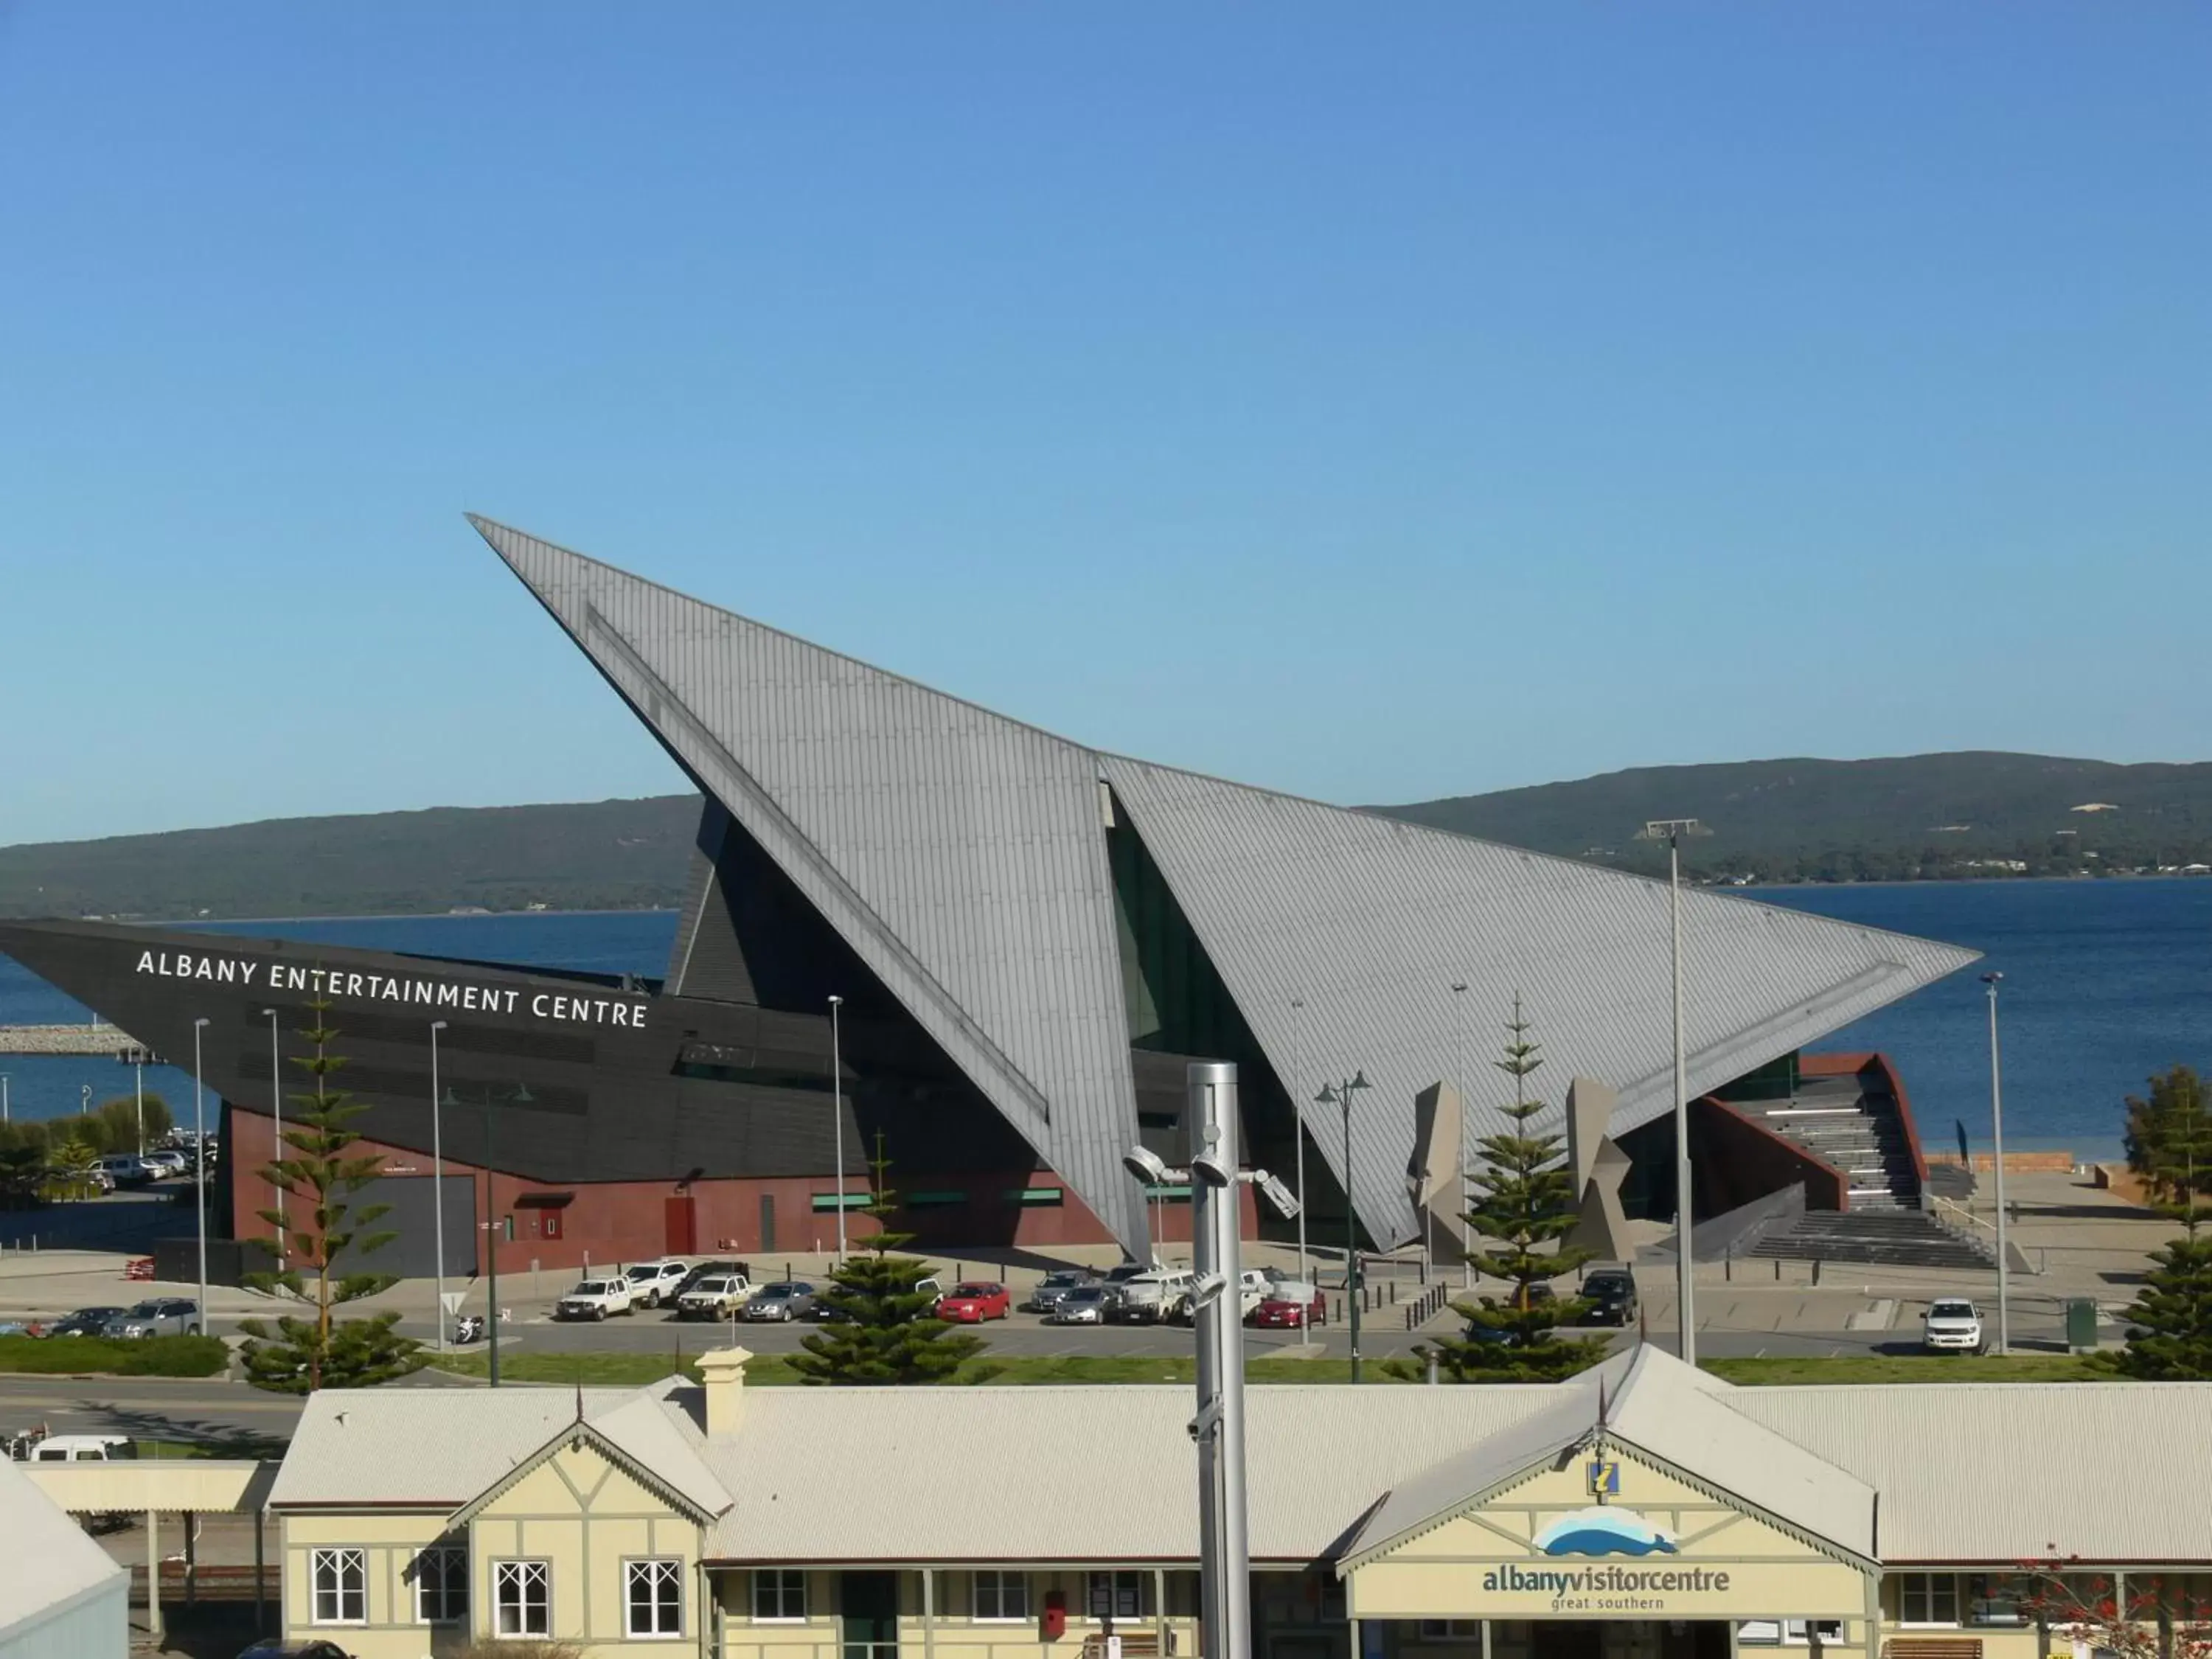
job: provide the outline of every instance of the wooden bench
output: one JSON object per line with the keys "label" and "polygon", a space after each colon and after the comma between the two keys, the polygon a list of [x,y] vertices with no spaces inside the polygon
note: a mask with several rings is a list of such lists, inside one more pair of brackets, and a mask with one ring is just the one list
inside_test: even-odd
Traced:
{"label": "wooden bench", "polygon": [[1984,1644],[1979,1638],[1924,1637],[1893,1638],[1883,1645],[1883,1659],[1982,1659]]}

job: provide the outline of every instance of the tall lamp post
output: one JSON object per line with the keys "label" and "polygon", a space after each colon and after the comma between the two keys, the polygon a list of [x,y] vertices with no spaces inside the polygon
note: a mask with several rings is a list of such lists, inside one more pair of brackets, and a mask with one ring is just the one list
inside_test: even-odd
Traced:
{"label": "tall lamp post", "polygon": [[1356,1210],[1352,1199],[1351,1112],[1353,1092],[1371,1087],[1360,1069],[1350,1078],[1335,1084],[1326,1084],[1316,1097],[1316,1103],[1336,1104],[1341,1109],[1343,1127],[1343,1158],[1346,1259],[1346,1297],[1349,1322],[1351,1382],[1358,1384],[1361,1376],[1359,1277],[1356,1237]]}
{"label": "tall lamp post", "polygon": [[[275,1139],[274,1159],[282,1160],[285,1155],[283,1128],[278,1011],[273,1006],[262,1011],[270,1022],[272,1048],[270,1072],[273,1133]],[[280,1183],[276,1188],[275,1206],[278,1214],[276,1247],[278,1266],[281,1270],[286,1259],[288,1240],[285,1217],[285,1187]]]}
{"label": "tall lamp post", "polygon": [[842,1266],[847,1253],[847,1236],[845,1169],[842,1150],[842,1095],[841,1014],[843,997],[834,994],[828,998],[832,1020],[833,1053],[832,1059],[836,1176],[837,1258]]}
{"label": "tall lamp post", "polygon": [[[1467,981],[1456,981],[1451,984],[1455,1025],[1455,1056],[1454,1085],[1459,1114],[1458,1133],[1459,1189],[1462,1211],[1471,1211],[1474,1206],[1472,1181],[1472,1148],[1468,1133],[1469,1120],[1464,1089],[1465,1016]],[[1474,1268],[1470,1240],[1468,1249],[1462,1251],[1462,1288],[1472,1288]]]}
{"label": "tall lamp post", "polygon": [[436,1288],[437,1350],[447,1350],[448,1316],[445,1303],[444,1266],[446,1255],[443,1217],[441,1108],[439,1085],[439,1033],[449,1026],[447,1021],[438,1020],[429,1023],[431,1100],[433,1107],[433,1183],[434,1270]]}
{"label": "tall lamp post", "polygon": [[1672,1031],[1674,1070],[1678,1283],[1678,1355],[1685,1364],[1696,1365],[1692,1236],[1694,1219],[1684,1025],[1683,960],[1679,849],[1682,837],[1708,833],[1698,819],[1647,821],[1640,838],[1667,841],[1669,854],[1669,904],[1672,959]]}
{"label": "tall lamp post", "polygon": [[206,1166],[203,1077],[203,1030],[210,1022],[207,1016],[193,1019],[196,1190],[199,1326],[202,1334],[213,1334],[209,1308]]}
{"label": "tall lamp post", "polygon": [[[530,1105],[533,1099],[525,1085],[519,1084],[510,1093],[499,1097],[488,1089],[477,1104],[482,1115],[484,1141],[483,1160],[485,1176],[486,1218],[483,1226],[486,1246],[488,1305],[486,1323],[489,1340],[488,1380],[490,1386],[497,1387],[501,1380],[499,1340],[498,1247],[504,1227],[496,1206],[495,1105]],[[456,1109],[463,1104],[448,1084],[441,1098],[444,1107]]]}
{"label": "tall lamp post", "polygon": [[1311,1284],[1308,1275],[1309,1257],[1305,1211],[1304,1141],[1305,1134],[1300,1103],[1303,1083],[1303,1012],[1306,1005],[1302,998],[1295,997],[1291,1001],[1293,1031],[1293,1066],[1289,1093],[1292,1103],[1297,1197],[1298,1202],[1297,1234],[1298,1281],[1302,1284]]}
{"label": "tall lamp post", "polygon": [[0,1073],[0,1125],[11,1121],[8,1093],[9,1078],[8,1073]]}
{"label": "tall lamp post", "polygon": [[2005,1197],[2005,1167],[2002,1133],[2001,1066],[1998,1027],[1998,988],[2004,975],[1994,970],[1980,976],[1987,989],[1996,1210],[1996,1237],[1998,1329],[1998,1353],[2009,1353],[2008,1296],[2008,1265],[2007,1255],[2007,1216]]}

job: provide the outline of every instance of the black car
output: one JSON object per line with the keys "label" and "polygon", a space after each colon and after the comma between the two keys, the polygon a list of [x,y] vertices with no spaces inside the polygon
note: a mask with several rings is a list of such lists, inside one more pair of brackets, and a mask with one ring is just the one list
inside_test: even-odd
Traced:
{"label": "black car", "polygon": [[1587,1274],[1578,1294],[1591,1304],[1584,1316],[1585,1322],[1594,1325],[1628,1326],[1638,1316],[1640,1304],[1632,1276],[1625,1270],[1604,1270]]}
{"label": "black car", "polygon": [[130,1310],[119,1306],[103,1306],[81,1309],[46,1327],[46,1334],[51,1337],[99,1336],[103,1334],[109,1322],[125,1316]]}
{"label": "black car", "polygon": [[258,1641],[240,1652],[238,1659],[353,1659],[353,1656],[332,1642],[319,1639],[299,1642],[287,1642],[282,1638],[271,1638]]}

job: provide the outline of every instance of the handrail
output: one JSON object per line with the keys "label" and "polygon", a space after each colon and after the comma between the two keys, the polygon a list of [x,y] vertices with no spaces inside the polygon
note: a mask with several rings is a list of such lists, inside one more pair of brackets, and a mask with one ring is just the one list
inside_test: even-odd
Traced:
{"label": "handrail", "polygon": [[1972,1210],[1937,1194],[1923,1193],[1924,1196],[1930,1200],[1939,1211],[1951,1211],[1964,1218],[1967,1222],[1989,1232],[1994,1237],[1996,1231],[1994,1223],[1985,1220],[1973,1213]]}

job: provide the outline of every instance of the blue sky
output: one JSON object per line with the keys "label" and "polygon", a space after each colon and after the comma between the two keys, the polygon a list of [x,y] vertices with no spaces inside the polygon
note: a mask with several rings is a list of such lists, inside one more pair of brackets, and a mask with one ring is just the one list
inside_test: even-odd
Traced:
{"label": "blue sky", "polygon": [[0,6],[0,844],[310,813],[659,793],[681,780],[460,519],[472,508],[1089,742],[1341,801],[1406,801],[1655,763],[1997,746],[2129,759],[2203,759],[2212,429],[2212,11],[2197,4],[1182,6]]}

